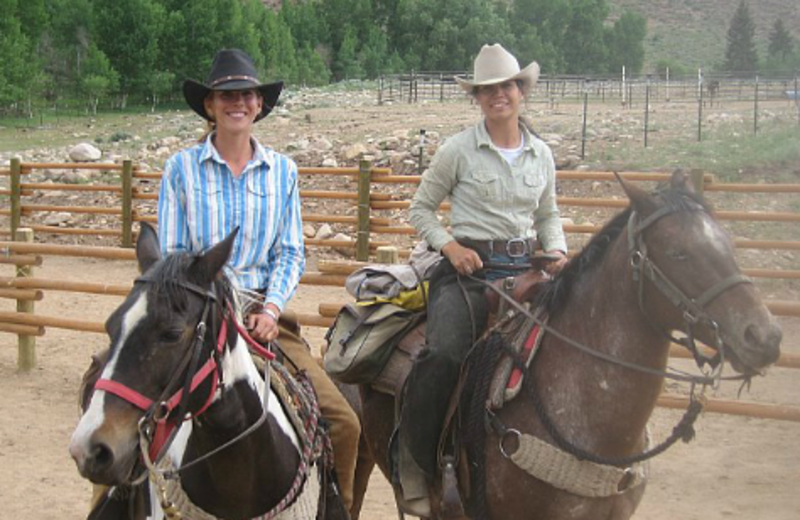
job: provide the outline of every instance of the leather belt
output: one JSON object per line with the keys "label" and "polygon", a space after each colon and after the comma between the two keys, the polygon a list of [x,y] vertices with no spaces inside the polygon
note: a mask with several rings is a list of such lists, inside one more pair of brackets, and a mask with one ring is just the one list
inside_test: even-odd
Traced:
{"label": "leather belt", "polygon": [[460,244],[476,251],[488,257],[494,254],[505,255],[514,258],[533,256],[536,250],[541,247],[538,240],[531,238],[516,238],[505,240],[484,240],[456,239]]}

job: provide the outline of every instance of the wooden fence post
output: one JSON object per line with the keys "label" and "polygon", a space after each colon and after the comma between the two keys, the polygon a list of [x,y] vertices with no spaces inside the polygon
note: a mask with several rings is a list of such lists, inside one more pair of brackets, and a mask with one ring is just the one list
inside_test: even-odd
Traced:
{"label": "wooden fence post", "polygon": [[12,158],[10,165],[11,212],[10,225],[11,238],[15,236],[16,232],[20,225],[21,217],[21,162],[20,158]]}
{"label": "wooden fence post", "polygon": [[692,169],[690,172],[690,176],[692,184],[696,192],[699,196],[703,196],[704,192],[704,171],[700,169]]}
{"label": "wooden fence post", "polygon": [[133,170],[133,165],[131,160],[123,160],[122,177],[122,247],[128,248],[133,247],[133,232],[132,234],[133,218],[132,202],[133,192],[132,186]]}
{"label": "wooden fence post", "polygon": [[376,259],[377,263],[384,264],[395,264],[399,263],[399,252],[397,248],[393,246],[381,246],[376,249]]}
{"label": "wooden fence post", "polygon": [[361,160],[359,165],[358,186],[358,225],[356,249],[356,259],[359,261],[368,261],[369,257],[370,219],[370,200],[371,178],[371,162],[367,160]]}
{"label": "wooden fence post", "polygon": [[[35,350],[36,342],[36,336],[30,335],[18,334],[18,369],[26,373],[36,367],[36,354]],[[15,231],[14,241],[33,243],[33,230],[29,228],[20,228]],[[34,300],[30,299],[17,299],[17,312],[34,314]],[[16,277],[33,277],[33,265],[18,265],[16,268]]]}

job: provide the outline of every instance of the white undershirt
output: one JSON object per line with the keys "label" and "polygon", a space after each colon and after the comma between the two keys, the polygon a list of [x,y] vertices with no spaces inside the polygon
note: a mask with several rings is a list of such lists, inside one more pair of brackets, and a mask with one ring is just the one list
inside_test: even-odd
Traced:
{"label": "white undershirt", "polygon": [[505,159],[509,165],[513,165],[517,158],[522,154],[524,142],[524,138],[520,138],[520,143],[517,147],[513,148],[504,148],[497,146],[497,149]]}

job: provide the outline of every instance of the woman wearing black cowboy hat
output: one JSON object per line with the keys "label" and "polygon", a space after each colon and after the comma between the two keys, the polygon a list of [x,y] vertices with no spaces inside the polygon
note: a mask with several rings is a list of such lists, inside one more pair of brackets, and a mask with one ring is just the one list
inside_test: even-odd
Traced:
{"label": "woman wearing black cowboy hat", "polygon": [[307,372],[316,390],[322,412],[330,423],[336,470],[343,500],[349,511],[353,498],[353,483],[361,424],[354,412],[311,354],[306,344],[299,336],[299,326],[293,314],[284,311],[286,304],[294,293],[305,265],[297,167],[291,159],[260,144],[252,135],[254,123],[266,117],[275,106],[283,86],[282,82],[261,84],[251,58],[239,49],[227,49],[217,52],[206,84],[187,79],[183,86],[184,97],[192,109],[211,124],[211,131],[199,144],[176,153],[166,163],[160,191],[158,213],[159,235],[163,252],[189,251],[200,252],[221,241],[238,226],[239,231],[226,272],[239,288],[248,293],[257,293],[260,300],[257,311],[248,314],[247,325],[253,338],[265,342],[278,338],[280,348],[296,367]]}

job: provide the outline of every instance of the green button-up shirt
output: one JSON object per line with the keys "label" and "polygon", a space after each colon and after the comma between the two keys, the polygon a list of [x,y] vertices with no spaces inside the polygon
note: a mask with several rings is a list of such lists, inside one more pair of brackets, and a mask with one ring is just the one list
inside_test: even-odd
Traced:
{"label": "green button-up shirt", "polygon": [[[548,146],[521,125],[524,142],[522,154],[510,165],[492,142],[483,121],[448,139],[435,155],[428,170],[424,174],[410,207],[410,220],[419,235],[438,251],[453,239],[492,240],[506,240],[514,238],[538,238],[546,251],[559,250],[566,252],[567,248],[556,200],[555,181],[555,166],[552,153]],[[449,196],[452,205],[450,219],[451,233],[440,223],[436,213],[443,200]]]}

